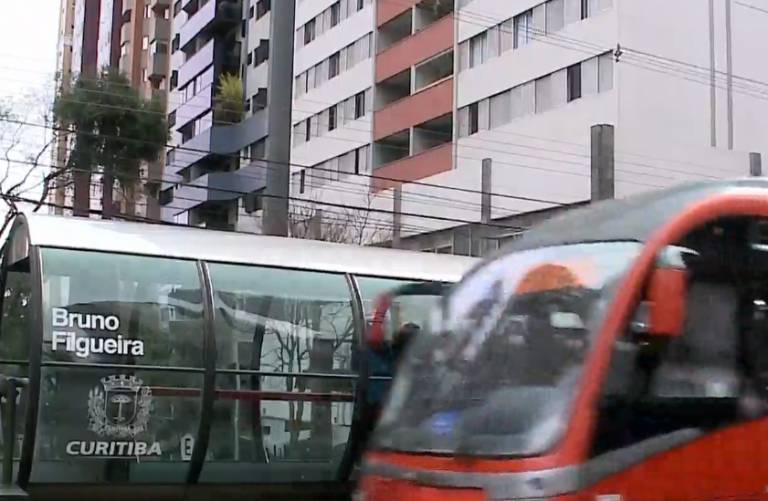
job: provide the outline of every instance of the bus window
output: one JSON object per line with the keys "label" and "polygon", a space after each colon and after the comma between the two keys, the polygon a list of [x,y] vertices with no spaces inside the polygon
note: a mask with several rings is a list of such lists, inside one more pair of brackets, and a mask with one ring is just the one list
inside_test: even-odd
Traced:
{"label": "bus window", "polygon": [[[758,346],[764,345],[760,310],[768,294],[764,271],[755,266],[761,261],[745,243],[750,220],[743,218],[733,218],[710,224],[688,235],[678,246],[687,276],[684,327],[680,336],[668,338],[648,336],[631,330],[617,342],[603,395],[594,454],[616,449],[650,438],[682,430],[704,431],[717,429],[764,415],[767,411],[765,380],[760,377]],[[623,379],[627,384],[615,384]]]}
{"label": "bus window", "polygon": [[351,292],[346,277],[342,274],[219,264],[210,264],[210,272],[214,292],[217,345],[217,396],[208,457],[200,480],[206,482],[264,482],[333,481],[347,444],[352,419],[354,388],[357,377],[353,370],[352,359],[357,344]]}

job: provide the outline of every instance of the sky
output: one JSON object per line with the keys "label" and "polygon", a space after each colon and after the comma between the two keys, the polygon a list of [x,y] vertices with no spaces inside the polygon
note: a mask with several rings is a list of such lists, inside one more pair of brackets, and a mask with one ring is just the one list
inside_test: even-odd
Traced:
{"label": "sky", "polygon": [[[42,119],[41,110],[46,100],[50,101],[53,96],[59,18],[60,0],[0,0],[0,102],[10,101],[16,113],[28,121],[40,123]],[[32,128],[23,131],[23,142],[13,156],[22,160],[47,140],[45,129]],[[23,164],[13,164],[9,181],[21,179],[27,169]],[[5,215],[5,207],[0,203],[0,217]],[[0,170],[5,173],[6,164],[2,163]],[[52,157],[46,155],[46,162]],[[0,123],[0,127],[10,125]],[[0,148],[4,147],[0,140]]]}
{"label": "sky", "polygon": [[0,97],[19,96],[29,89],[51,84],[56,70],[56,51],[60,0],[0,0]]}

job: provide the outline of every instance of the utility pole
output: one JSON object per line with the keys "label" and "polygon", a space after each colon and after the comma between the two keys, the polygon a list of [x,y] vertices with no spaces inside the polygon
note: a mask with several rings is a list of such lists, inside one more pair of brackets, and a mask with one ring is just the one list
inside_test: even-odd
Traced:
{"label": "utility pole", "polygon": [[614,198],[615,194],[614,181],[614,170],[615,166],[614,149],[614,126],[601,124],[592,126],[591,131],[591,201],[597,201]]}
{"label": "utility pole", "polygon": [[488,251],[488,238],[489,228],[492,218],[491,206],[492,204],[491,194],[492,178],[492,158],[486,158],[482,160],[481,183],[481,221],[482,225],[479,232],[480,236],[479,256],[485,256]]}
{"label": "utility pole", "polygon": [[399,185],[393,189],[393,211],[392,234],[392,248],[401,248],[402,204],[402,185]]}
{"label": "utility pole", "polygon": [[754,177],[758,177],[762,176],[761,153],[755,152],[750,152],[749,155],[750,172],[750,176]]}
{"label": "utility pole", "polygon": [[288,223],[291,149],[293,72],[295,17],[295,0],[282,0],[272,2],[269,59],[268,114],[268,134],[266,152],[267,167],[263,223],[263,233],[269,235],[288,236]]}

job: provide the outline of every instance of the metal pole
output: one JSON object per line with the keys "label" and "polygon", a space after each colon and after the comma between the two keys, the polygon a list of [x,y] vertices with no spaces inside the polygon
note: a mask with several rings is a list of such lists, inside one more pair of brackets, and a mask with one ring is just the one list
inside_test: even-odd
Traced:
{"label": "metal pole", "polygon": [[269,64],[268,122],[268,133],[266,153],[267,167],[263,223],[263,233],[269,235],[288,236],[289,188],[291,152],[293,69],[295,18],[295,1],[272,1]]}

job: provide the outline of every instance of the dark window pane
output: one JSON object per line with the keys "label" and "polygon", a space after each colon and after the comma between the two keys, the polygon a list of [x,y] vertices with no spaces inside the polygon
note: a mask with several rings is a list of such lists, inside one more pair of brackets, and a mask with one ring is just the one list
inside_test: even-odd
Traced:
{"label": "dark window pane", "polygon": [[478,132],[479,128],[479,107],[478,103],[474,103],[469,106],[469,135],[474,134]]}
{"label": "dark window pane", "polygon": [[98,363],[126,363],[148,365],[202,367],[203,330],[201,292],[196,262],[138,256],[52,249],[43,249],[44,289],[44,333],[43,360]]}
{"label": "dark window pane", "polygon": [[196,438],[199,424],[202,374],[149,371],[125,371],[84,368],[57,368],[44,366],[42,370],[41,400],[32,482],[59,483],[183,483],[186,478],[192,446]]}
{"label": "dark window pane", "polygon": [[569,102],[582,97],[581,82],[581,64],[577,64],[567,68],[567,76],[568,94],[567,99]]}

